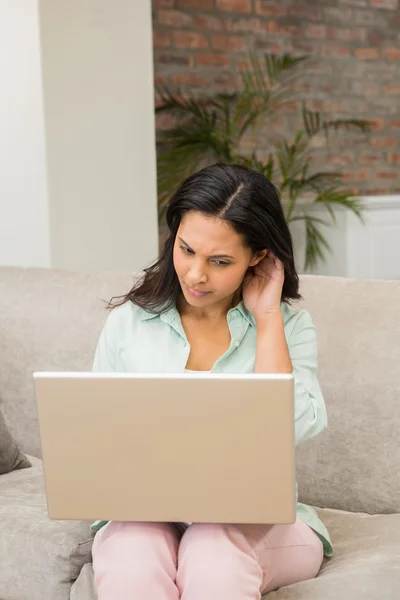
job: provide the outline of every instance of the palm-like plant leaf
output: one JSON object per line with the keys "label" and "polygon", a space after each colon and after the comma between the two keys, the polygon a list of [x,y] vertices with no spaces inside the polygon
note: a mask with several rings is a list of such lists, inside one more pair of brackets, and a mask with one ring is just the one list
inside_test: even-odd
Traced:
{"label": "palm-like plant leaf", "polygon": [[305,103],[302,104],[302,114],[304,127],[309,139],[322,132],[328,137],[330,130],[336,133],[340,131],[359,131],[363,133],[368,133],[371,129],[371,125],[367,120],[355,119],[324,119],[320,112],[311,110],[306,107]]}
{"label": "palm-like plant leaf", "polygon": [[362,203],[358,198],[352,197],[348,191],[333,188],[324,191],[315,198],[314,203],[316,205],[321,204],[332,209],[333,206],[337,206],[348,209],[352,212],[362,221]]}
{"label": "palm-like plant leaf", "polygon": [[314,268],[318,262],[318,260],[325,260],[326,251],[331,251],[331,248],[325,237],[321,232],[320,225],[329,226],[328,222],[320,218],[308,214],[304,214],[293,218],[292,221],[304,221],[305,225],[306,242],[305,255],[305,269]]}
{"label": "palm-like plant leaf", "polygon": [[[329,132],[370,131],[370,123],[357,119],[331,119],[316,111],[312,111],[303,103],[302,107],[303,127],[290,141],[286,138],[273,138],[266,159],[261,159],[256,149],[243,152],[242,141],[244,136],[255,130],[261,119],[276,113],[291,97],[290,81],[301,72],[296,68],[306,61],[308,57],[296,57],[286,54],[282,56],[268,55],[263,58],[251,56],[247,64],[240,71],[242,90],[233,92],[225,92],[209,96],[196,97],[191,93],[187,94],[178,89],[158,88],[161,104],[156,110],[157,114],[165,112],[174,115],[179,123],[169,131],[158,133],[158,178],[159,214],[161,219],[170,196],[182,180],[202,166],[218,161],[229,163],[235,162],[257,170],[275,183],[280,190],[287,223],[304,220],[306,241],[305,268],[312,268],[319,260],[323,260],[329,245],[320,228],[335,222],[335,207],[342,207],[361,217],[361,203],[342,187],[342,178],[339,172],[313,172],[310,157],[313,151],[312,141],[315,136],[325,135],[327,142]],[[318,207],[324,210],[327,219],[321,219],[314,211]]]}

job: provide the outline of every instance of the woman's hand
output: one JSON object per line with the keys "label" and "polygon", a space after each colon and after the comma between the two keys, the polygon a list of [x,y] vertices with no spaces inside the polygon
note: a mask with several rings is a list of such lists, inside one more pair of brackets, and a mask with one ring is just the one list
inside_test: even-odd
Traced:
{"label": "woman's hand", "polygon": [[242,292],[244,304],[254,317],[256,321],[276,314],[280,315],[280,307],[284,277],[284,265],[272,252],[268,252],[267,256],[247,274],[244,280]]}

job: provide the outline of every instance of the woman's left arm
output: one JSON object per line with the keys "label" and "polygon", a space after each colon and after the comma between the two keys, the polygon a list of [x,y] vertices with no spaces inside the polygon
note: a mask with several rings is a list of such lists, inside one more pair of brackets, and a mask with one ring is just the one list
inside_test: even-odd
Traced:
{"label": "woman's left arm", "polygon": [[327,427],[327,417],[325,404],[318,380],[318,348],[315,328],[307,311],[301,310],[291,318],[296,320],[287,344],[284,328],[284,319],[281,313],[256,321],[257,333],[255,372],[262,373],[294,373],[295,401],[295,437],[296,445],[315,436]]}
{"label": "woman's left arm", "polygon": [[307,311],[301,310],[292,317],[295,321],[290,335],[286,341],[284,318],[280,309],[281,298],[284,279],[284,268],[282,262],[270,252],[266,256],[245,279],[243,287],[243,301],[256,319],[257,337],[255,368],[255,373],[293,373],[295,389],[295,436],[296,444],[315,436],[328,426],[325,404],[318,381],[318,348],[315,328]]}

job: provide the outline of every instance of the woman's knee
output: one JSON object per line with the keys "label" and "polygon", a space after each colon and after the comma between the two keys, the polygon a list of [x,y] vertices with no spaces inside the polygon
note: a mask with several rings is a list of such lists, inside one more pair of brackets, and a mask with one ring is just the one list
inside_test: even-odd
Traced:
{"label": "woman's knee", "polygon": [[137,548],[144,549],[154,551],[165,547],[165,545],[177,548],[178,545],[175,531],[172,526],[166,523],[131,522],[111,521],[96,534],[93,546],[93,552],[96,553],[106,546],[116,550],[123,548],[133,551]]}
{"label": "woman's knee", "polygon": [[207,591],[214,594],[220,593],[221,597],[225,597],[230,594],[235,598],[237,593],[244,587],[253,591],[251,597],[255,597],[262,583],[262,572],[249,545],[241,537],[240,531],[235,530],[234,526],[213,524],[194,524],[184,533],[179,550],[177,586],[183,589],[197,590],[203,594]]}
{"label": "woman's knee", "polygon": [[93,546],[93,566],[96,579],[106,576],[120,578],[135,578],[139,575],[143,577],[161,567],[172,572],[176,566],[178,542],[174,529],[169,524],[156,523],[116,522],[112,521],[96,534]]}

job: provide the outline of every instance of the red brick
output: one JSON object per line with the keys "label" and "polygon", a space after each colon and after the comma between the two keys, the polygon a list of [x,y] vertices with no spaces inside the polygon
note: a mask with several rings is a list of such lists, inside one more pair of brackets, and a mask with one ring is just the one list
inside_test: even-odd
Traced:
{"label": "red brick", "polygon": [[208,48],[208,41],[205,35],[194,32],[174,31],[173,34],[173,40],[174,44],[178,47],[185,48]]}
{"label": "red brick", "polygon": [[368,194],[371,195],[376,195],[380,196],[382,195],[386,195],[390,193],[390,190],[387,188],[372,188],[368,187]]}
{"label": "red brick", "polygon": [[245,40],[243,37],[231,35],[214,35],[212,38],[212,44],[214,49],[218,50],[235,52],[236,51],[241,52],[245,50]]}
{"label": "red brick", "polygon": [[300,110],[301,106],[301,102],[299,101],[289,100],[291,101],[287,101],[282,104],[282,112],[287,111],[291,112]]}
{"label": "red brick", "polygon": [[376,8],[379,8],[391,10],[396,10],[398,7],[398,0],[370,0],[372,6]]}
{"label": "red brick", "polygon": [[[371,130],[376,131],[382,130],[384,127],[385,123],[383,119],[369,119],[369,123]],[[399,127],[400,125],[400,120],[399,122]]]}
{"label": "red brick", "polygon": [[154,79],[154,85],[156,88],[159,87],[163,87],[167,85],[168,83],[168,77],[165,75],[163,75],[159,74],[161,75],[156,75]]}
{"label": "red brick", "polygon": [[252,5],[251,0],[216,0],[216,8],[219,9],[232,12],[248,13],[252,11]]}
{"label": "red brick", "polygon": [[346,183],[352,181],[367,181],[369,178],[369,172],[367,171],[350,171],[352,172],[348,172],[342,173],[343,177],[343,181]]}
{"label": "red brick", "polygon": [[371,146],[377,148],[392,148],[397,146],[398,142],[399,141],[393,138],[386,138],[372,137],[371,140]]}
{"label": "red brick", "polygon": [[337,45],[330,45],[328,46],[322,46],[321,51],[321,55],[325,58],[346,58],[350,55],[349,46]]}
{"label": "red brick", "polygon": [[281,2],[275,1],[275,2],[268,0],[256,0],[256,13],[261,15],[268,16],[282,16],[287,14],[287,7],[282,6]]}
{"label": "red brick", "polygon": [[327,158],[327,163],[330,164],[342,166],[353,164],[354,160],[354,155],[352,154],[339,154],[335,155],[329,155]]}
{"label": "red brick", "polygon": [[357,27],[358,25],[365,26],[370,26],[384,28],[388,28],[393,15],[388,15],[381,12],[382,11],[370,10],[369,11],[363,10],[353,9],[353,13],[351,17],[349,22],[354,23]]}
{"label": "red brick", "polygon": [[156,47],[165,47],[170,45],[171,41],[170,33],[168,32],[153,30],[153,45]]}
{"label": "red brick", "polygon": [[196,17],[196,26],[202,29],[209,31],[226,31],[228,28],[228,21],[225,19],[221,19],[213,16],[205,15],[200,15]]}
{"label": "red brick", "polygon": [[201,76],[197,73],[185,73],[183,74],[179,74],[172,77],[174,83],[180,86],[184,86],[192,88],[202,88],[208,85],[208,81],[206,78]]}
{"label": "red brick", "polygon": [[400,94],[400,83],[391,83],[393,84],[386,85],[384,88],[384,89],[386,93],[392,95],[396,95]]}
{"label": "red brick", "polygon": [[166,7],[170,8],[174,7],[175,3],[175,0],[152,0],[152,4],[155,6]]}
{"label": "red brick", "polygon": [[269,21],[265,22],[260,22],[261,30],[272,35],[283,35],[298,36],[302,33],[300,27],[292,25],[287,26],[283,26],[273,21]]}
{"label": "red brick", "polygon": [[369,6],[368,5],[368,0],[341,0],[341,4],[344,4],[350,6],[363,7],[361,8]]}
{"label": "red brick", "polygon": [[[170,114],[163,112],[156,115],[156,128],[159,130],[169,130],[175,127],[177,123],[177,118]],[[161,106],[161,101],[156,102],[156,106]]]}
{"label": "red brick", "polygon": [[382,155],[380,154],[361,154],[359,158],[359,164],[362,165],[372,165],[378,163],[382,160]]}
{"label": "red brick", "polygon": [[396,152],[394,153],[389,153],[388,156],[388,160],[390,164],[400,164],[400,152]]}
{"label": "red brick", "polygon": [[330,61],[320,61],[320,62],[313,64],[311,62],[307,68],[307,74],[313,75],[324,76],[328,76],[332,75],[333,70],[332,66],[333,65],[328,62]]}
{"label": "red brick", "polygon": [[359,58],[363,60],[374,60],[378,59],[380,55],[378,50],[375,48],[359,48],[355,49],[354,54],[357,58]]}
{"label": "red brick", "polygon": [[205,53],[201,54],[196,54],[196,61],[197,65],[202,66],[219,66],[223,67],[228,68],[230,63],[229,58],[226,54],[220,54]]}
{"label": "red brick", "polygon": [[360,80],[354,80],[350,82],[351,91],[355,94],[370,98],[369,97],[381,95],[381,86],[377,83],[375,81],[371,83],[368,80],[368,84],[364,78]]}
{"label": "red brick", "polygon": [[287,12],[288,16],[294,17],[299,19],[314,20],[318,20],[318,21],[322,19],[322,10],[314,5],[300,5],[295,1],[292,6],[288,7]]}
{"label": "red brick", "polygon": [[197,8],[206,10],[209,9],[213,9],[214,7],[214,0],[176,0],[176,4],[178,7],[187,8]]}
{"label": "red brick", "polygon": [[339,23],[345,25],[349,25],[349,23],[353,24],[352,21],[353,13],[352,9],[340,7],[328,7],[324,9],[324,18],[325,22],[330,23]]}
{"label": "red brick", "polygon": [[387,171],[383,172],[378,172],[375,176],[379,179],[395,179],[398,177],[398,173],[396,172],[392,172]]}
{"label": "red brick", "polygon": [[261,38],[255,38],[255,50],[260,51],[281,55],[286,50],[284,42],[280,41],[276,41],[272,42],[263,37]]}
{"label": "red brick", "polygon": [[155,66],[157,67],[158,64],[165,65],[188,66],[193,66],[194,61],[192,56],[187,55],[187,53],[183,54],[176,54],[168,52],[157,52],[155,55]]}
{"label": "red brick", "polygon": [[400,60],[400,48],[386,48],[384,51],[386,56],[389,60]]}
{"label": "red brick", "polygon": [[400,120],[392,120],[388,122],[388,128],[396,129],[400,129]]}
{"label": "red brick", "polygon": [[363,28],[339,28],[327,27],[327,39],[340,41],[342,42],[361,41],[365,41],[367,37],[367,30]]}
{"label": "red brick", "polygon": [[164,25],[176,27],[185,27],[193,25],[193,18],[189,15],[185,13],[179,11],[173,10],[159,10],[157,16],[158,22]]}
{"label": "red brick", "polygon": [[380,46],[384,45],[385,41],[386,41],[387,37],[386,31],[382,29],[376,30],[373,29],[368,31],[368,43],[372,46]]}
{"label": "red brick", "polygon": [[229,31],[236,32],[244,32],[257,33],[262,30],[262,26],[259,19],[255,18],[250,19],[240,18],[238,19],[232,19],[227,22],[227,26]]}
{"label": "red brick", "polygon": [[223,90],[231,90],[238,87],[240,83],[232,74],[228,72],[229,73],[220,73],[215,76],[210,82],[213,86],[219,88]]}
{"label": "red brick", "polygon": [[313,39],[325,39],[327,36],[327,30],[326,26],[322,24],[318,24],[308,23],[304,30],[305,37]]}

